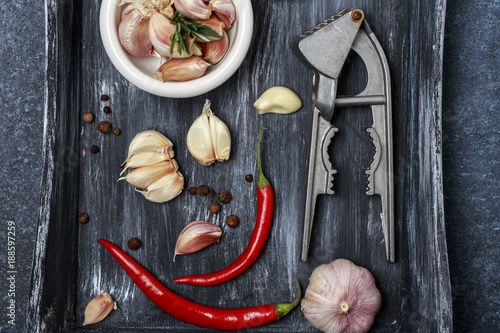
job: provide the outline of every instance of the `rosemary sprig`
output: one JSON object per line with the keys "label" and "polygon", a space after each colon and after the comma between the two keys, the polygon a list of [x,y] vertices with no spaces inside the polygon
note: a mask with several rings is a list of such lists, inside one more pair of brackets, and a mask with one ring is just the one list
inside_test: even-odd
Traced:
{"label": "rosemary sprig", "polygon": [[[188,55],[191,55],[186,38],[187,35],[193,38],[198,37],[201,41],[206,42],[212,41],[206,36],[213,37],[219,39],[224,38],[206,25],[188,18],[184,15],[179,13],[179,11],[176,11],[173,16],[170,23],[176,25],[175,32],[171,35],[170,39],[171,41],[170,54],[173,54],[173,50],[176,42],[178,45],[178,51],[180,56],[184,50]],[[201,48],[195,40],[196,47]]]}

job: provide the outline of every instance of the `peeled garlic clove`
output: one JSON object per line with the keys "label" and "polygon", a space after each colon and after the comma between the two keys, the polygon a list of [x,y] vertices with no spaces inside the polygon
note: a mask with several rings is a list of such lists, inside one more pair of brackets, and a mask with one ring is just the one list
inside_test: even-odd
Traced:
{"label": "peeled garlic clove", "polygon": [[218,242],[222,232],[221,228],[215,224],[203,221],[194,221],[187,225],[181,232],[178,237],[176,244],[174,257],[173,261],[175,262],[175,256],[192,253],[196,252],[216,242]]}
{"label": "peeled garlic clove", "polygon": [[205,72],[210,63],[206,62],[201,57],[194,56],[184,59],[170,59],[163,64],[156,72],[155,78],[162,82],[167,81],[186,81],[198,78],[202,76]]}
{"label": "peeled garlic clove", "polygon": [[210,165],[217,161],[221,162],[229,158],[231,146],[231,139],[229,130],[223,121],[214,115],[210,108],[210,101],[206,100],[202,113],[193,123],[188,131],[186,140],[188,149],[192,156],[197,159],[199,163],[206,166]]}
{"label": "peeled garlic clove", "polygon": [[229,40],[226,32],[223,30],[223,39],[218,40],[206,43],[200,43],[201,47],[202,47],[203,59],[211,63],[211,64],[215,64],[219,62],[223,57],[227,51],[229,46]]}
{"label": "peeled garlic clove", "polygon": [[157,152],[161,150],[163,152],[164,148],[171,147],[173,146],[172,142],[162,134],[156,131],[151,130],[147,130],[141,132],[136,135],[129,145],[127,160],[133,155],[139,154],[145,152]]}
{"label": "peeled garlic clove", "polygon": [[153,183],[167,174],[172,173],[178,170],[178,166],[176,160],[168,160],[154,164],[136,168],[134,169],[124,177],[119,178],[119,180],[125,180],[133,186],[140,189],[146,189]]}
{"label": "peeled garlic clove", "polygon": [[83,326],[87,325],[94,324],[101,321],[110,314],[112,310],[116,310],[117,308],[116,302],[113,302],[112,298],[108,293],[104,292],[93,299],[89,302],[85,310],[84,315],[84,321]]}
{"label": "peeled garlic clove", "polygon": [[118,30],[120,43],[125,50],[132,55],[141,57],[150,55],[153,48],[149,36],[149,19],[142,15],[139,10],[135,9],[128,14],[127,14],[123,20],[119,25],[119,29]]}
{"label": "peeled garlic clove", "polygon": [[131,168],[137,168],[146,166],[158,163],[164,161],[171,160],[174,156],[174,152],[172,147],[167,147],[161,152],[149,151],[136,154],[130,156],[124,163],[123,167],[124,169]]}
{"label": "peeled garlic clove", "polygon": [[160,203],[172,200],[173,199],[180,194],[184,186],[184,178],[182,174],[178,171],[167,174],[153,183],[144,191],[136,190],[137,191],[144,195],[147,200],[154,202]]}
{"label": "peeled garlic clove", "polygon": [[270,88],[263,93],[257,100],[253,105],[257,109],[259,114],[272,113],[287,114],[292,113],[298,110],[302,107],[302,102],[298,95],[294,93],[291,89],[281,86],[276,86]]}
{"label": "peeled garlic clove", "polygon": [[[211,15],[209,19],[205,20],[199,20],[197,21],[205,25],[211,29],[215,32],[220,36],[223,36],[224,28],[224,23],[215,15]],[[209,40],[214,41],[220,40],[221,39],[216,37],[205,35]],[[204,42],[204,41],[198,38],[196,38],[197,43],[198,42]]]}
{"label": "peeled garlic clove", "polygon": [[381,295],[377,288],[373,277],[367,269],[357,266],[348,260],[339,259],[327,264],[318,266],[312,273],[309,285],[301,302],[301,308],[307,320],[315,327],[325,332],[331,333],[350,332],[367,332],[373,324],[375,316],[381,305]]}
{"label": "peeled garlic clove", "polygon": [[225,29],[230,29],[236,17],[236,11],[233,2],[230,0],[212,0],[209,4],[209,8],[213,11],[225,25]]}
{"label": "peeled garlic clove", "polygon": [[176,9],[182,14],[189,18],[194,20],[203,19],[207,19],[211,16],[211,11],[209,7],[201,0],[175,0],[174,3]]}

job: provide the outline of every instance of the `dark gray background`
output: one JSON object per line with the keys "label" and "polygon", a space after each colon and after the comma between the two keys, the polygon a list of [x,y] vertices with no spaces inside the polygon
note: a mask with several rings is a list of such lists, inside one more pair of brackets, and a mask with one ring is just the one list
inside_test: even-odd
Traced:
{"label": "dark gray background", "polygon": [[[500,255],[499,238],[500,231],[498,197],[499,138],[498,99],[499,93],[498,28],[495,24],[500,13],[499,1],[474,1],[448,1],[446,23],[443,88],[443,158],[446,225],[454,312],[454,328],[456,332],[496,332],[500,330],[499,315],[500,304],[498,259]],[[0,331],[24,332],[25,316],[33,253],[39,202],[43,122],[43,103],[45,36],[44,3],[39,1],[22,2],[7,0],[0,5],[0,59],[2,71],[0,91],[1,129],[1,157],[0,180],[1,184],[0,229],[0,299],[2,310],[7,299],[6,263],[6,248],[7,220],[15,221],[17,234],[16,327],[12,329],[8,324],[5,310],[0,311]]]}

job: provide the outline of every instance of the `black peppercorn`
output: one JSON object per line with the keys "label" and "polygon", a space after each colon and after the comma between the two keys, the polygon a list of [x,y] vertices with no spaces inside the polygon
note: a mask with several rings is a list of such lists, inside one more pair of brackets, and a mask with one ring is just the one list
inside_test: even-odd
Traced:
{"label": "black peppercorn", "polygon": [[197,193],[197,188],[195,187],[190,187],[188,190],[188,194],[191,195],[196,195]]}
{"label": "black peppercorn", "polygon": [[230,202],[231,200],[231,196],[229,192],[227,191],[222,191],[218,194],[218,198],[221,203],[226,204]]}
{"label": "black peppercorn", "polygon": [[91,146],[90,149],[91,153],[95,154],[99,152],[99,147],[95,145]]}
{"label": "black peppercorn", "polygon": [[128,247],[132,250],[137,250],[141,245],[141,241],[137,238],[135,237],[128,240]]}
{"label": "black peppercorn", "polygon": [[110,132],[111,130],[111,124],[107,121],[101,121],[98,126],[98,131],[104,134],[106,134]]}
{"label": "black peppercorn", "polygon": [[252,174],[248,174],[245,176],[245,180],[248,182],[252,182],[253,180],[253,176]]}
{"label": "black peppercorn", "polygon": [[209,189],[208,195],[211,197],[215,197],[216,193],[214,189]]}
{"label": "black peppercorn", "polygon": [[82,224],[84,224],[88,223],[89,219],[88,215],[85,213],[80,213],[78,216],[78,222]]}
{"label": "black peppercorn", "polygon": [[226,223],[229,227],[234,228],[239,225],[239,218],[234,215],[229,215],[226,219]]}
{"label": "black peppercorn", "polygon": [[107,114],[110,114],[111,112],[111,108],[109,106],[105,106],[103,109],[103,112]]}
{"label": "black peppercorn", "polygon": [[208,194],[209,190],[208,186],[206,185],[201,185],[197,187],[197,194],[201,196],[206,196]]}
{"label": "black peppercorn", "polygon": [[220,204],[216,202],[212,202],[209,206],[209,209],[211,213],[216,214],[221,210],[221,208]]}
{"label": "black peppercorn", "polygon": [[100,98],[101,101],[108,101],[110,99],[108,95],[101,95]]}

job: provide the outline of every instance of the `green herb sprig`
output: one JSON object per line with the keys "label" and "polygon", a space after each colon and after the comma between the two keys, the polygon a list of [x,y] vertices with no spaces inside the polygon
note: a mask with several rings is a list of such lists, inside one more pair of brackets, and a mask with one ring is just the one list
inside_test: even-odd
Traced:
{"label": "green herb sprig", "polygon": [[[173,16],[170,23],[175,25],[175,31],[170,37],[171,45],[170,50],[170,54],[173,54],[173,50],[176,42],[178,45],[178,51],[180,56],[184,50],[188,55],[191,55],[191,51],[190,51],[186,40],[186,36],[189,36],[193,38],[198,37],[201,41],[206,42],[212,41],[206,36],[213,37],[219,39],[224,38],[206,25],[188,18],[184,14],[180,14],[179,11],[176,11]],[[201,48],[195,40],[195,46],[201,49]]]}

